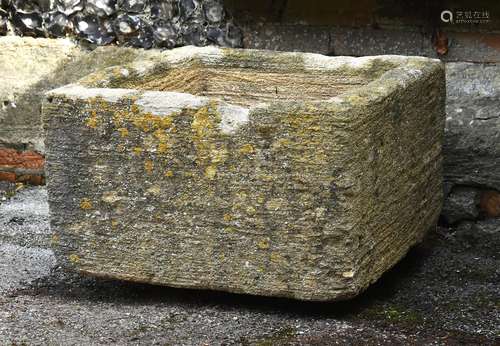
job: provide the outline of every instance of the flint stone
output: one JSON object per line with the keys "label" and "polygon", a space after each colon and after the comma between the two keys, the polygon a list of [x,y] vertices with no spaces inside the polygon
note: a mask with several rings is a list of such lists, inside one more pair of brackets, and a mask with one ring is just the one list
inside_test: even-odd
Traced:
{"label": "flint stone", "polygon": [[455,187],[445,200],[442,211],[442,214],[448,224],[454,224],[463,220],[475,220],[479,215],[479,210],[478,206],[480,201],[480,195],[477,189],[469,187]]}
{"label": "flint stone", "polygon": [[143,59],[156,53],[142,50],[120,47],[100,47],[91,52],[81,48],[71,41],[66,39],[51,39],[10,36],[0,37],[0,69],[2,73],[0,87],[0,145],[21,150],[33,150],[43,154],[44,150],[41,122],[41,105],[44,93],[50,90],[78,80],[92,72],[98,69],[128,62],[137,57]]}
{"label": "flint stone", "polygon": [[441,145],[444,132],[444,68],[438,60],[417,57],[385,56],[356,58],[250,50],[184,47],[163,53],[155,64],[134,63],[94,73],[77,83],[51,91],[43,108],[46,138],[49,202],[56,254],[61,264],[87,274],[169,286],[216,290],[317,301],[346,299],[357,295],[395,264],[436,224],[442,204]]}

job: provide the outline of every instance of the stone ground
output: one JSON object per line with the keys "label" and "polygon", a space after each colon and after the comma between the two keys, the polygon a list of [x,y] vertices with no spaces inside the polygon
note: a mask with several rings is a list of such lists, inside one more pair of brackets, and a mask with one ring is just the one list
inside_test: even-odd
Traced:
{"label": "stone ground", "polygon": [[214,345],[218,344],[261,345],[286,345],[363,344],[372,345],[389,344],[440,345],[500,345],[500,227],[466,228],[459,230],[440,228],[432,231],[422,244],[413,249],[400,263],[356,300],[338,303],[312,303],[203,291],[176,289],[89,278],[61,271],[51,253],[46,190],[42,187],[22,187],[3,183],[0,187],[0,345],[47,344],[63,345],[82,344],[135,344]]}

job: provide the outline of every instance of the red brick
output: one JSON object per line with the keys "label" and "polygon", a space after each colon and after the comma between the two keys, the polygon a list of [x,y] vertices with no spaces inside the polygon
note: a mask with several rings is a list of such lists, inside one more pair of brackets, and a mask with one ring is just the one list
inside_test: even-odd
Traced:
{"label": "red brick", "polygon": [[[43,170],[44,166],[44,156],[33,151],[18,151],[14,149],[6,148],[0,148],[0,180],[15,182],[21,182],[36,185],[44,184]],[[23,168],[25,170],[35,170],[35,174],[24,174],[27,172],[22,172]],[[37,174],[36,170],[41,174]],[[19,172],[15,171],[19,169]]]}

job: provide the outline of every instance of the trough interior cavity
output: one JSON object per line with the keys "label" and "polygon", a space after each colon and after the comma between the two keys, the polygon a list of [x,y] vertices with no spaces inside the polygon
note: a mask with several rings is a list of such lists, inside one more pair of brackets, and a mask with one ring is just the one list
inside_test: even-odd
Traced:
{"label": "trough interior cavity", "polygon": [[300,101],[325,100],[343,93],[349,90],[369,83],[391,68],[393,66],[385,66],[374,69],[343,69],[322,71],[306,70],[297,71],[284,69],[260,69],[244,67],[210,66],[198,66],[194,67],[178,67],[169,69],[153,76],[148,76],[140,81],[128,82],[123,83],[120,87],[124,87],[142,90],[183,92],[195,95],[211,97],[234,104],[248,107],[260,103],[266,103],[279,100]]}

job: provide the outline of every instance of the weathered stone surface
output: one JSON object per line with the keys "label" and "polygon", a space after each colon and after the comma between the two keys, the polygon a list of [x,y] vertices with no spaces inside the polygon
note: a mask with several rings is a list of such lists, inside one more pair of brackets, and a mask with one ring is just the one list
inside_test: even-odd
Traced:
{"label": "weathered stone surface", "polygon": [[70,41],[63,39],[48,39],[24,37],[7,36],[0,38],[0,70],[2,71],[0,87],[0,146],[22,150],[32,150],[43,153],[44,151],[40,117],[41,100],[45,92],[59,86],[75,81],[97,69],[128,62],[138,56],[145,57],[151,53],[138,49],[115,47],[101,47],[91,52],[80,48]]}
{"label": "weathered stone surface", "polygon": [[163,285],[210,289],[312,300],[344,299],[358,294],[395,263],[435,224],[442,204],[441,151],[444,123],[444,69],[439,61],[422,58],[390,56],[359,58],[331,58],[313,54],[187,47],[165,52],[152,64],[133,63],[97,72],[75,84],[52,91],[43,107],[46,136],[49,201],[58,261],[84,273]]}
{"label": "weathered stone surface", "polygon": [[473,220],[477,218],[479,214],[478,206],[480,200],[479,191],[473,188],[467,187],[455,187],[445,200],[442,211],[442,215],[449,224],[453,224],[463,220]]}
{"label": "weathered stone surface", "polygon": [[78,55],[80,50],[68,40],[55,40],[23,38],[7,36],[0,38],[0,69],[2,73],[0,87],[0,100],[2,104],[0,111],[0,143],[15,144],[22,147],[24,145],[32,149],[41,151],[43,147],[43,140],[40,136],[40,117],[41,93],[54,87],[48,80],[50,74],[54,74],[60,66],[65,64]]}
{"label": "weathered stone surface", "polygon": [[448,63],[446,67],[447,85],[447,101],[446,110],[447,116],[444,152],[444,174],[446,180],[456,184],[479,186],[493,188],[500,191],[500,65],[494,64]]}

